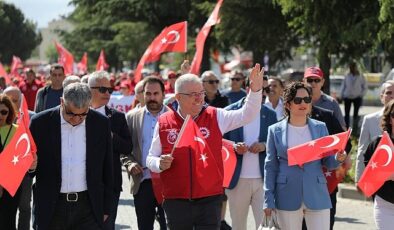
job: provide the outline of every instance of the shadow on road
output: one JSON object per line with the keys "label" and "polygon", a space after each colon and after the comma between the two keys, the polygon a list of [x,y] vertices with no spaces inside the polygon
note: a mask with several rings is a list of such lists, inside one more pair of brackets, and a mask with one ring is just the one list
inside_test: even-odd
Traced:
{"label": "shadow on road", "polygon": [[366,223],[359,220],[360,219],[346,217],[342,218],[343,217],[335,217],[335,221],[344,222],[354,224],[366,224]]}

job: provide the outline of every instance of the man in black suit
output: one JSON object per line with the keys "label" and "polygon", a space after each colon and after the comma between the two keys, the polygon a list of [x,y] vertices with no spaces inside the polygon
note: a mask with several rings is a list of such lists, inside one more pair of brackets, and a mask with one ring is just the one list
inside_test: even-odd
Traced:
{"label": "man in black suit", "polygon": [[131,142],[131,138],[124,113],[118,111],[107,106],[111,94],[113,90],[110,83],[110,75],[105,71],[96,71],[89,76],[88,82],[92,95],[91,108],[108,117],[110,121],[111,127],[113,147],[113,159],[114,181],[114,190],[113,211],[106,222],[105,227],[106,230],[115,230],[115,222],[117,214],[117,209],[119,201],[120,193],[122,190],[122,184],[121,157],[126,158],[127,154],[131,154],[132,147]]}
{"label": "man in black suit", "polygon": [[32,118],[30,128],[37,147],[37,153],[39,160],[35,173],[36,181],[33,187],[34,229],[39,230],[94,230],[103,228],[103,223],[108,217],[112,210],[113,192],[113,179],[112,146],[110,124],[109,119],[95,111],[89,109],[91,98],[91,92],[87,85],[79,83],[72,83],[64,89],[60,106],[39,113]]}

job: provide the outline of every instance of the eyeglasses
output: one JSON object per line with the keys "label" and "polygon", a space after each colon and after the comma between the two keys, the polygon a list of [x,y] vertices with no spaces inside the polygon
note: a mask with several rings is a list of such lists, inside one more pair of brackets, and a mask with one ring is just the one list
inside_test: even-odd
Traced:
{"label": "eyeglasses", "polygon": [[99,92],[103,94],[107,92],[107,90],[109,94],[112,94],[114,90],[112,89],[114,88],[99,86],[101,87],[91,87],[91,89],[98,89]]}
{"label": "eyeglasses", "polygon": [[206,91],[203,91],[199,92],[185,93],[180,93],[178,94],[185,95],[186,95],[190,97],[201,97],[205,96]]}
{"label": "eyeglasses", "polygon": [[9,111],[7,110],[2,110],[1,109],[0,114],[4,116],[8,115]]}
{"label": "eyeglasses", "polygon": [[265,91],[267,94],[270,93],[270,87],[266,87],[262,89],[264,90],[262,91]]}
{"label": "eyeglasses", "polygon": [[300,97],[296,97],[293,99],[295,105],[296,104],[301,104],[303,100],[306,104],[312,103],[311,102],[312,98],[310,97],[302,97],[304,98]]}
{"label": "eyeglasses", "polygon": [[317,79],[309,78],[307,80],[308,83],[316,82],[314,83],[320,83],[321,81],[321,79],[315,78]]}
{"label": "eyeglasses", "polygon": [[231,81],[237,81],[238,82],[242,80],[241,78],[231,78]]}
{"label": "eyeglasses", "polygon": [[64,110],[66,114],[67,115],[71,117],[79,117],[81,119],[86,116],[88,115],[89,109],[87,112],[78,114],[68,111],[65,105],[64,106]]}
{"label": "eyeglasses", "polygon": [[214,83],[219,84],[219,80],[207,80],[202,82],[206,82],[210,84],[216,84]]}

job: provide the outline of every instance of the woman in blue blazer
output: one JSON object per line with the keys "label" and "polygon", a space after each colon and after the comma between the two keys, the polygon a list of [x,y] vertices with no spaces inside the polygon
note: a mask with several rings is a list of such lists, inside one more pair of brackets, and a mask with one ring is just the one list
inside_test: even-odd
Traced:
{"label": "woman in blue blazer", "polygon": [[322,164],[331,169],[338,167],[340,162],[344,161],[346,156],[344,152],[338,153],[334,156],[329,156],[322,159],[306,163],[301,167],[297,165],[293,166],[288,165],[287,149],[321,137],[329,135],[327,129],[324,123],[307,117],[311,110],[311,91],[302,82],[295,82],[286,87],[284,94],[285,111],[287,118],[269,127],[267,142],[267,156],[265,162],[265,170],[264,183],[265,195],[264,210],[266,215],[270,215],[273,210],[277,213],[279,225],[282,230],[300,230],[302,225],[303,218],[305,218],[308,230],[329,230],[330,222],[329,218],[331,205],[326,179],[322,171]]}

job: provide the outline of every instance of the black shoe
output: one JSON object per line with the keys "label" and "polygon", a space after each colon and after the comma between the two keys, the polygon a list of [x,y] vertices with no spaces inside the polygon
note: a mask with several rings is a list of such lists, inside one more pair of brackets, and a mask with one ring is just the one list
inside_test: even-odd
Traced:
{"label": "black shoe", "polygon": [[231,230],[232,229],[231,226],[230,227],[224,219],[223,221],[222,219],[221,224],[220,230]]}

